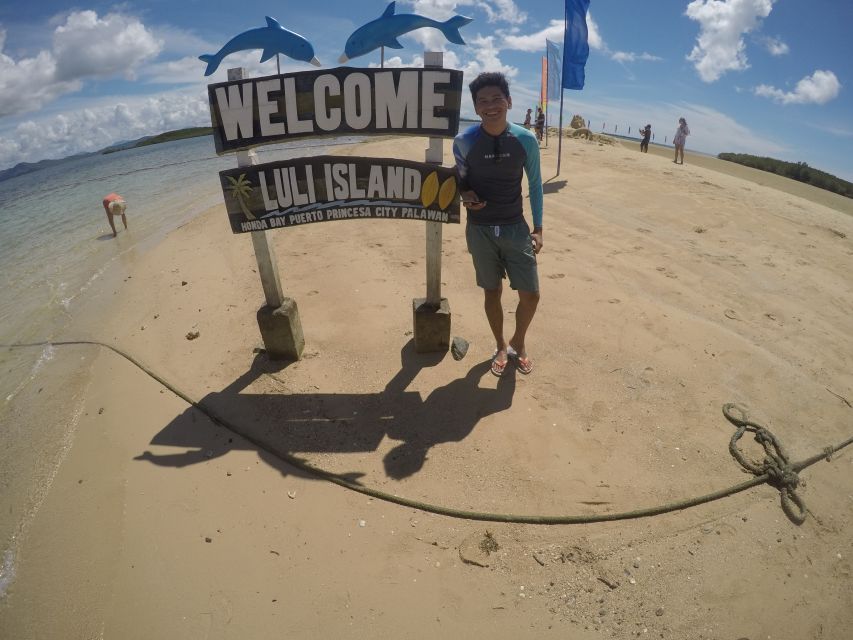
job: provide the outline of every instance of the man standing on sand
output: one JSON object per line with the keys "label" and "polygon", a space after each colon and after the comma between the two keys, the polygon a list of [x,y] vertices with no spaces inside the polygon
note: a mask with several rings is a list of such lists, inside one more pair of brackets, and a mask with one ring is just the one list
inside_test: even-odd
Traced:
{"label": "man standing on sand", "polygon": [[673,142],[675,149],[675,156],[673,162],[678,164],[679,156],[681,160],[680,164],[684,164],[684,149],[686,142],[686,138],[690,135],[690,131],[685,119],[682,116],[679,120],[678,128],[674,137]]}
{"label": "man standing on sand", "polygon": [[113,233],[113,237],[117,237],[117,233],[113,219],[114,216],[120,215],[125,229],[128,228],[125,214],[126,208],[126,202],[121,196],[115,193],[111,193],[104,197],[102,204],[106,212],[108,221]]}
{"label": "man standing on sand", "polygon": [[537,139],[540,143],[543,139],[545,130],[545,121],[546,119],[544,111],[541,108],[537,107],[537,113],[535,123],[535,130]]}
{"label": "man standing on sand", "polygon": [[640,145],[640,151],[646,153],[647,153],[650,139],[651,135],[651,125],[647,124],[644,128],[640,130],[640,134],[642,135],[642,139]]}
{"label": "man standing on sand", "polygon": [[[517,370],[524,375],[533,372],[533,361],[527,354],[525,338],[540,299],[536,257],[543,245],[543,195],[538,144],[533,134],[522,127],[508,122],[507,116],[512,104],[507,80],[502,73],[484,72],[469,84],[476,113],[482,121],[456,136],[453,147],[462,200],[467,209],[466,241],[475,267],[477,285],[483,288],[485,312],[496,342],[490,370],[498,378],[502,375],[510,358],[514,359]],[[515,331],[508,342],[503,333],[502,280],[507,276],[511,287],[519,292]],[[533,223],[532,233],[524,217],[521,184],[523,171],[527,174]]]}

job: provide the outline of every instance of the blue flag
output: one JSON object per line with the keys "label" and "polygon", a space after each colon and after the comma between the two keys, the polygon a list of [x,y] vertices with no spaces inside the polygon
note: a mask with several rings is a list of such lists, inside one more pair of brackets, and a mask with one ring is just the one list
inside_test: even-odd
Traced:
{"label": "blue flag", "polygon": [[563,48],[562,81],[563,88],[580,90],[584,88],[585,76],[585,65],[589,56],[588,33],[586,18],[590,0],[566,0],[566,19]]}
{"label": "blue flag", "polygon": [[547,90],[548,100],[558,100],[560,96],[561,81],[562,59],[561,51],[559,45],[551,41],[546,39],[547,77]]}

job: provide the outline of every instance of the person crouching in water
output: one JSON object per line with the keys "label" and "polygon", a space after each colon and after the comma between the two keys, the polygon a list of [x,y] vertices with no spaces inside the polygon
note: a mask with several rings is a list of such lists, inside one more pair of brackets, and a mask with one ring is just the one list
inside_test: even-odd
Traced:
{"label": "person crouching in water", "polygon": [[108,222],[115,238],[117,233],[113,219],[114,216],[120,215],[125,229],[128,229],[126,218],[126,202],[121,196],[115,193],[112,193],[104,197],[103,204],[107,216]]}

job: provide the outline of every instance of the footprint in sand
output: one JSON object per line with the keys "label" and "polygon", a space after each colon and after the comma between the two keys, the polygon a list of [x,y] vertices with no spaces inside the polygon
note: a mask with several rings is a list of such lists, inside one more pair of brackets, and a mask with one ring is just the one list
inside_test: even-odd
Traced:
{"label": "footprint in sand", "polygon": [[662,273],[667,277],[672,278],[677,280],[678,276],[670,271],[669,271],[667,267],[659,266],[661,267],[656,267],[656,270]]}
{"label": "footprint in sand", "polygon": [[764,312],[764,317],[776,323],[781,326],[784,324],[775,314],[770,312],[766,312],[765,314]]}
{"label": "footprint in sand", "polygon": [[316,290],[311,290],[305,295],[310,296],[316,295],[320,292]]}
{"label": "footprint in sand", "polygon": [[607,301],[612,304],[616,304],[621,302],[621,300],[617,298],[612,298]]}
{"label": "footprint in sand", "polygon": [[636,228],[637,231],[643,233],[651,233],[651,230],[644,228]]}
{"label": "footprint in sand", "polygon": [[561,273],[556,273],[558,274],[551,274],[547,276],[548,278],[553,279],[561,279],[565,277],[565,274]]}

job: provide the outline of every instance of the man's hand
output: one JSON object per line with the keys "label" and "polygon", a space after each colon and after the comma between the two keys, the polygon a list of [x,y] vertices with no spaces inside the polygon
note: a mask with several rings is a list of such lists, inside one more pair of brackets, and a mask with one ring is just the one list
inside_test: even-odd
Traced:
{"label": "man's hand", "polygon": [[480,200],[476,193],[471,190],[467,191],[461,191],[460,194],[463,205],[467,208],[475,211],[483,208],[486,203]]}
{"label": "man's hand", "polygon": [[534,229],[530,235],[533,242],[534,251],[535,255],[539,253],[543,245],[543,231],[540,227],[539,229]]}

